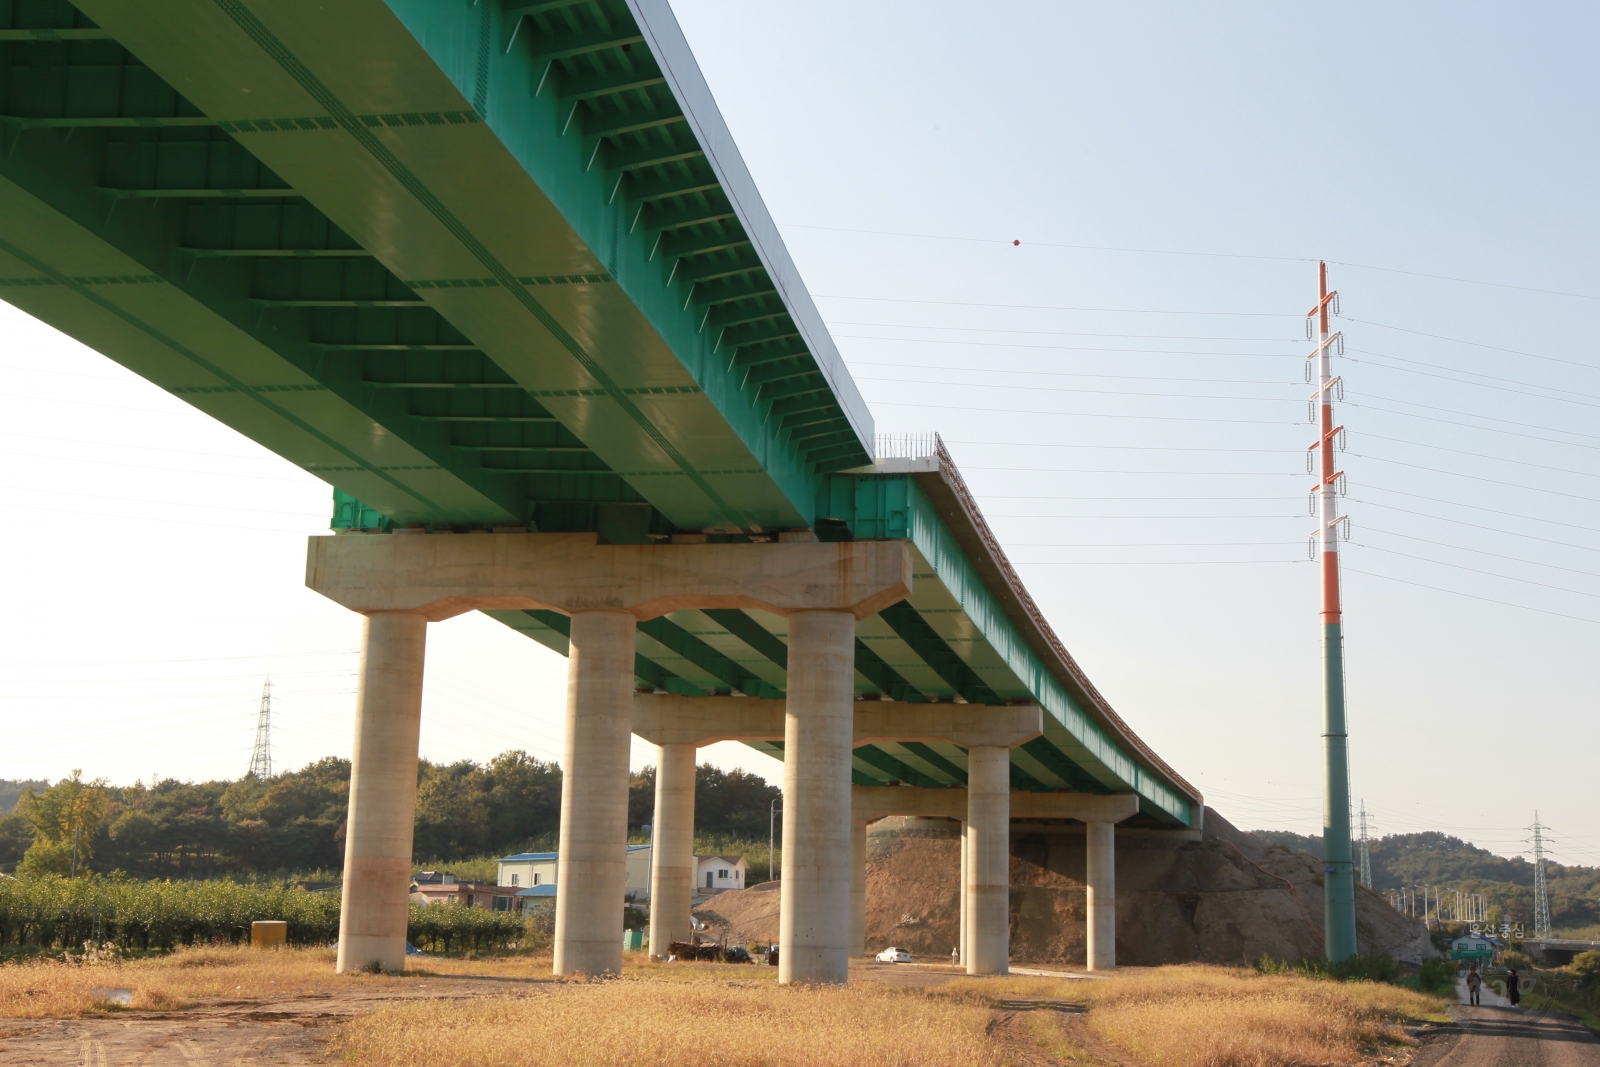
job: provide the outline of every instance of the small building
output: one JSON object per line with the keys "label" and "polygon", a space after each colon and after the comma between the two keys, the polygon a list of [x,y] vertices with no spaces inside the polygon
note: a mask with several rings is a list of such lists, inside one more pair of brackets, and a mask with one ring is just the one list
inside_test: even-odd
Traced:
{"label": "small building", "polygon": [[1492,960],[1496,945],[1496,941],[1488,936],[1480,933],[1469,933],[1452,940],[1450,956],[1452,960],[1477,961],[1487,964]]}
{"label": "small building", "polygon": [[557,881],[558,853],[554,852],[522,853],[498,859],[497,883],[501,886],[527,888],[545,885],[555,885]]}
{"label": "small building", "polygon": [[[522,889],[558,885],[559,854],[554,852],[516,854],[499,859],[497,880],[500,886]],[[649,895],[652,848],[648,845],[627,845],[626,850],[625,892],[628,899],[647,900]]]}
{"label": "small building", "polygon": [[453,876],[448,882],[413,880],[410,897],[412,901],[429,906],[450,903],[471,907],[480,907],[496,911],[510,911],[513,907],[514,894],[502,887],[456,881]]}
{"label": "small building", "polygon": [[515,900],[514,909],[520,913],[528,913],[541,908],[554,908],[557,891],[557,885],[549,883],[518,890],[514,895]]}
{"label": "small building", "polygon": [[747,863],[743,856],[712,855],[697,857],[697,877],[694,891],[699,894],[712,894],[744,888]]}

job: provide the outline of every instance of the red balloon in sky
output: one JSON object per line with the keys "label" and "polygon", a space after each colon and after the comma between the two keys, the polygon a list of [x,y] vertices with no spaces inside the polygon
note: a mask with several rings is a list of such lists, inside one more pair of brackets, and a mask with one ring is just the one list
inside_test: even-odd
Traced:
{"label": "red balloon in sky", "polygon": [[1014,240],[1013,242],[1014,246],[1019,246],[1020,244],[1020,240]]}

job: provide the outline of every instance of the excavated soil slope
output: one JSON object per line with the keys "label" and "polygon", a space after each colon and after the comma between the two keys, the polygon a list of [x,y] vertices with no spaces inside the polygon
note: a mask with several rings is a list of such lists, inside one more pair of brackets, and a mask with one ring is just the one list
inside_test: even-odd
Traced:
{"label": "excavated soil slope", "polygon": [[[1236,964],[1257,960],[1264,954],[1280,960],[1321,955],[1323,914],[1321,864],[1309,855],[1266,846],[1207,808],[1202,841],[1168,832],[1118,828],[1116,850],[1118,962],[1132,966],[1191,961]],[[954,822],[925,819],[886,819],[874,825],[869,836],[867,883],[868,949],[897,945],[919,956],[947,957],[959,934],[957,891],[959,848]],[[1081,825],[1037,826],[1018,823],[1012,831],[1011,955],[1014,960],[1081,967],[1085,957],[1084,835]],[[725,928],[731,942],[767,941],[778,938],[778,884],[768,883],[751,889],[722,894],[695,911],[718,935]],[[1363,953],[1385,953],[1412,963],[1436,954],[1422,925],[1395,912],[1377,895],[1358,888],[1358,939]]]}

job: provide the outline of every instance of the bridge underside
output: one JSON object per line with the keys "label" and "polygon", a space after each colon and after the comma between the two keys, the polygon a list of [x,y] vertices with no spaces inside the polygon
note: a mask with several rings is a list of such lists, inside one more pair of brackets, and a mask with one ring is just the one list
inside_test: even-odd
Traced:
{"label": "bridge underside", "polygon": [[[872,425],[662,3],[588,0],[582,3],[170,0],[131,5],[104,0],[0,2],[0,295],[332,484],[336,529],[375,535],[398,529],[596,531],[607,544],[804,538],[908,541],[916,573],[911,597],[858,623],[854,689],[862,700],[1042,705],[1046,733],[1011,753],[1014,790],[1138,794],[1147,825],[1192,825],[1200,798],[1113,713],[1054,637],[1000,552],[947,455],[871,465]],[[757,610],[679,611],[638,625],[636,685],[657,692],[774,698],[788,691],[788,621]],[[855,749],[857,784],[966,785],[967,753],[957,745],[905,742]],[[556,612],[492,611],[502,622],[565,654],[569,617]]]}

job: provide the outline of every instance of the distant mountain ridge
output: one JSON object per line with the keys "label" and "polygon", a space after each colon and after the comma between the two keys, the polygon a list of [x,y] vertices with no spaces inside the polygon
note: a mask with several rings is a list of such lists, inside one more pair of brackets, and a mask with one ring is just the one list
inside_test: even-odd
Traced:
{"label": "distant mountain ridge", "polygon": [[23,795],[31,788],[36,792],[43,791],[50,783],[45,780],[18,780],[0,779],[0,816],[12,813]]}
{"label": "distant mountain ridge", "polygon": [[[1524,856],[1502,857],[1456,837],[1436,831],[1373,838],[1369,845],[1374,890],[1380,893],[1401,888],[1431,887],[1436,891],[1458,890],[1485,895],[1506,921],[1532,924],[1534,868],[1530,859]],[[1547,860],[1553,929],[1581,928],[1600,923],[1600,868],[1564,865]],[[1282,831],[1258,830],[1251,832],[1265,843],[1324,858],[1322,837]],[[1359,863],[1359,850],[1353,858]]]}

